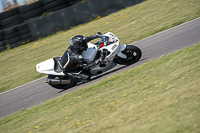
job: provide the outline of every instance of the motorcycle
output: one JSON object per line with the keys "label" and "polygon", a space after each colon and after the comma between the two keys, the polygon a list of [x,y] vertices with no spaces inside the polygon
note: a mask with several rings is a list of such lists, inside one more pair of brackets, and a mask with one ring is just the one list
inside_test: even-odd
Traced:
{"label": "motorcycle", "polygon": [[[88,64],[96,60],[100,57],[101,51],[106,50],[107,51],[103,65],[102,63],[101,63],[94,67],[88,70],[88,73],[92,76],[96,76],[113,68],[118,64],[123,65],[128,65],[132,64],[136,62],[140,59],[142,55],[142,51],[137,46],[131,45],[120,44],[120,41],[117,36],[110,32],[107,33],[102,35],[99,35],[99,39],[96,43],[92,44],[93,43],[88,43],[88,48],[87,50],[82,52],[82,56],[83,58]],[[37,72],[41,73],[48,74],[46,83],[50,85],[55,88],[67,88],[75,86],[77,83],[81,81],[80,78],[82,77],[77,77],[72,74],[71,75],[73,76],[66,75],[63,73],[62,68],[59,63],[60,58],[62,57],[55,57],[42,62],[36,65],[36,68]],[[79,73],[84,70],[83,69],[79,67],[80,68],[76,68],[79,72]],[[75,79],[80,79],[78,80]]]}

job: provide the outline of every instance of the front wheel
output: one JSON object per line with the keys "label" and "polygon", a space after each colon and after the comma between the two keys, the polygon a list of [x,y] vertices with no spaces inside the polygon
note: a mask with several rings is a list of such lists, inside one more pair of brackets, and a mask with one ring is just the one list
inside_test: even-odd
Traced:
{"label": "front wheel", "polygon": [[142,55],[142,51],[137,46],[131,45],[127,45],[125,50],[124,50],[121,52],[127,56],[127,58],[121,58],[118,56],[115,57],[114,61],[119,64],[124,65],[128,65],[132,64],[136,62],[140,59]]}

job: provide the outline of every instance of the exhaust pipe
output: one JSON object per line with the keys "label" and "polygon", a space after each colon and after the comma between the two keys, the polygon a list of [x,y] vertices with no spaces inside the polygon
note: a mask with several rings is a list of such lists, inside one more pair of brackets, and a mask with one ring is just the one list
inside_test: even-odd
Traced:
{"label": "exhaust pipe", "polygon": [[71,80],[67,80],[61,79],[63,80],[57,79],[47,79],[47,83],[50,85],[54,85],[67,84],[71,84]]}

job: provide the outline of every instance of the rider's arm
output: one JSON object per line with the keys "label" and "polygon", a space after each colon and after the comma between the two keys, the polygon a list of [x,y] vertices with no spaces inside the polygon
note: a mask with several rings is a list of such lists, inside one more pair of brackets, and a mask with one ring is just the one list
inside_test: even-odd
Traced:
{"label": "rider's arm", "polygon": [[99,37],[99,35],[103,35],[102,34],[101,32],[98,32],[94,35],[90,35],[92,36],[86,37],[83,39],[87,42],[88,42],[95,39]]}
{"label": "rider's arm", "polygon": [[86,37],[83,39],[87,42],[88,42],[97,38],[98,38],[98,35],[92,35],[88,37]]}

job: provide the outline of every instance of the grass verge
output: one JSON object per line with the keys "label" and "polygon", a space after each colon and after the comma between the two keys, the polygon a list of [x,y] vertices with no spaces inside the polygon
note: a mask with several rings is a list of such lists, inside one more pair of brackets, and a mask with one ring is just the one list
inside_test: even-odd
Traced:
{"label": "grass verge", "polygon": [[124,9],[112,14],[102,18],[99,16],[97,19],[86,24],[80,25],[64,32],[60,32],[55,35],[24,45],[14,49],[5,51],[0,53],[0,88],[0,92],[2,92],[13,88],[44,76],[45,75],[37,73],[35,69],[35,65],[49,58],[61,56],[69,45],[68,40],[75,35],[80,34],[87,36],[94,34],[98,31],[104,32],[105,31],[110,31],[116,34],[119,38],[122,43],[128,44],[154,34],[182,23],[191,20],[200,16],[200,0],[187,0],[189,1],[181,0],[148,0],[134,6]]}
{"label": "grass verge", "polygon": [[132,133],[136,132],[145,133],[172,133],[179,132],[196,133],[200,132],[199,122],[200,118],[200,92],[199,88],[200,72],[199,56],[200,50],[200,42],[199,44],[189,47],[158,59],[144,64],[112,76],[106,79],[94,84],[64,95],[52,100],[47,101],[40,105],[28,109],[10,116],[0,119],[0,129],[1,133],[28,133],[40,132],[45,133],[49,132],[56,133],[54,132],[64,133],[68,132],[73,133],[85,132],[106,133]]}

